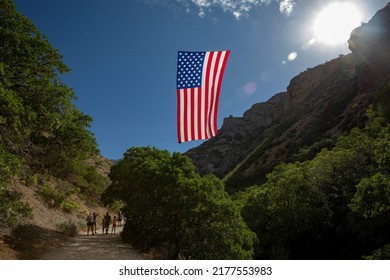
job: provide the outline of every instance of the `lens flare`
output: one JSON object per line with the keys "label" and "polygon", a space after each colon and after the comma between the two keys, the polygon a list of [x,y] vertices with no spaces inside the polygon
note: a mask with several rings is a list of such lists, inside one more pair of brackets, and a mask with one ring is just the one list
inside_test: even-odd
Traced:
{"label": "lens flare", "polygon": [[328,6],[323,9],[317,16],[314,21],[313,28],[315,37],[319,40],[317,41],[332,45],[336,45],[342,43],[346,43],[349,37],[352,30],[360,25],[362,20],[362,16],[360,12],[357,7],[353,4],[348,2],[334,2]]}
{"label": "lens flare", "polygon": [[292,61],[296,59],[298,55],[297,52],[292,52],[288,55],[287,59],[290,61]]}

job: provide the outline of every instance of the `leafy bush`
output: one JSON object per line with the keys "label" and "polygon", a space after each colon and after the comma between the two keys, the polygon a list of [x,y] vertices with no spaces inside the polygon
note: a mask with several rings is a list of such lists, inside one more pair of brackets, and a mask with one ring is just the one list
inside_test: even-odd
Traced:
{"label": "leafy bush", "polygon": [[62,208],[64,212],[71,213],[79,209],[80,207],[80,206],[77,202],[71,201],[64,201],[62,204],[61,208]]}
{"label": "leafy bush", "polygon": [[371,254],[373,255],[367,256],[364,258],[367,260],[390,260],[390,243],[388,244],[387,244],[382,248],[376,250]]}
{"label": "leafy bush", "polygon": [[122,211],[125,206],[125,203],[121,200],[116,200],[111,204],[110,205],[110,209],[111,209],[115,212],[117,212]]}
{"label": "leafy bush", "polygon": [[57,230],[64,234],[66,236],[70,236],[72,237],[77,235],[79,231],[79,227],[75,222],[71,221],[64,220],[56,224],[56,226]]}
{"label": "leafy bush", "polygon": [[252,255],[255,236],[247,227],[243,221],[238,209],[225,191],[221,180],[213,176],[202,177],[195,172],[195,168],[188,158],[178,153],[171,154],[167,151],[162,151],[149,147],[147,148],[131,148],[125,154],[124,158],[111,168],[110,178],[112,183],[105,193],[106,201],[117,199],[121,199],[125,202],[124,213],[128,217],[122,234],[123,238],[137,246],[146,249],[157,248],[165,252],[167,258],[216,259],[250,259]]}
{"label": "leafy bush", "polygon": [[102,194],[109,184],[108,178],[100,174],[96,171],[96,167],[92,166],[88,166],[84,163],[79,163],[75,169],[75,172],[68,178],[69,182],[70,182],[80,190],[80,193],[84,195],[93,202],[98,202],[100,199]]}
{"label": "leafy bush", "polygon": [[21,201],[22,195],[14,191],[6,190],[0,190],[0,218],[8,227],[13,227],[20,223],[21,221],[26,220],[32,217],[32,211],[30,207],[27,203]]}
{"label": "leafy bush", "polygon": [[[268,182],[260,186],[255,186],[237,196],[238,204],[242,206],[242,215],[249,228],[255,232],[259,240],[258,246],[256,249],[256,258],[261,259],[282,259],[299,258],[303,255],[310,256],[312,259],[317,257],[318,248],[321,244],[320,233],[330,228],[331,213],[325,197],[319,188],[313,185],[307,180],[309,169],[307,162],[303,163],[289,164],[282,164],[276,167],[272,173],[268,174]],[[294,248],[298,245],[299,249]]]}
{"label": "leafy bush", "polygon": [[55,208],[60,207],[65,198],[64,194],[57,188],[51,185],[45,185],[45,184],[38,187],[38,194],[40,194],[45,200],[50,207],[54,207]]}
{"label": "leafy bush", "polygon": [[[10,153],[8,153],[0,143],[0,189],[5,188],[7,184],[8,184],[12,177],[18,174],[21,167],[22,162],[19,157]],[[0,135],[0,142],[1,140],[2,139]]]}
{"label": "leafy bush", "polygon": [[390,176],[385,175],[378,173],[371,177],[362,179],[360,183],[356,187],[357,191],[350,205],[351,209],[366,218],[374,218],[378,216],[382,216],[387,217],[390,213]]}

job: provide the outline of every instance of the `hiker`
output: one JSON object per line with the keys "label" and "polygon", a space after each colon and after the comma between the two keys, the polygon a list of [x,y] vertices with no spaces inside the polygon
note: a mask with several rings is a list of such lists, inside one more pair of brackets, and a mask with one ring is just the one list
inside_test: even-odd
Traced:
{"label": "hiker", "polygon": [[111,234],[116,234],[116,226],[117,218],[118,217],[114,216],[112,226]]}
{"label": "hiker", "polygon": [[94,222],[93,224],[93,215],[91,213],[87,216],[86,220],[87,224],[87,235],[89,235],[89,231],[91,231],[92,235],[94,235],[93,226]]}
{"label": "hiker", "polygon": [[96,235],[97,233],[96,227],[97,221],[97,216],[99,216],[99,214],[97,213],[93,213],[93,226],[92,233],[93,231]]}
{"label": "hiker", "polygon": [[107,212],[103,219],[102,228],[102,233],[103,235],[105,230],[105,234],[108,234],[109,227],[111,222],[111,217],[108,212]]}
{"label": "hiker", "polygon": [[121,226],[122,218],[122,214],[119,210],[118,215],[118,226]]}

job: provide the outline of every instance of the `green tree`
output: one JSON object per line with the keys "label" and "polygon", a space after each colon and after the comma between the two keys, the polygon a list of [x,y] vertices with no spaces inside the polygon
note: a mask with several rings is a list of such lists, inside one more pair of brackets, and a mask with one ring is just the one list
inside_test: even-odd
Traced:
{"label": "green tree", "polygon": [[[98,152],[96,142],[89,129],[92,119],[78,110],[73,103],[76,97],[71,89],[61,82],[60,77],[71,70],[62,62],[62,57],[57,50],[52,47],[46,37],[42,35],[30,20],[17,11],[12,0],[0,0],[0,190],[1,218],[5,226],[14,226],[19,218],[28,214],[29,208],[20,201],[21,196],[11,190],[9,186],[13,177],[18,176],[24,179],[37,178],[36,173],[50,174],[67,180],[71,177],[80,177],[88,183],[85,193],[93,192],[100,194],[105,184],[104,180],[88,168],[85,161]],[[62,186],[58,186],[57,193],[66,193]]]}
{"label": "green tree", "polygon": [[318,249],[321,245],[321,232],[329,228],[330,224],[331,212],[327,204],[326,198],[318,188],[309,181],[309,175],[308,162],[303,163],[287,164],[282,164],[276,167],[273,172],[267,175],[267,182],[261,186],[253,187],[240,195],[243,216],[250,229],[256,233],[259,240],[258,246],[256,252],[256,258],[264,259],[319,258]]}
{"label": "green tree", "polygon": [[46,37],[40,33],[30,20],[17,11],[13,2],[9,0],[0,0],[0,139],[2,146],[7,152],[22,158],[29,167],[40,171],[44,170],[62,176],[67,176],[77,162],[83,161],[92,154],[97,152],[95,139],[88,129],[92,120],[89,116],[82,114],[72,102],[76,99],[73,91],[60,81],[60,75],[68,73],[69,69],[62,61],[62,56],[49,43]]}
{"label": "green tree", "polygon": [[168,258],[175,258],[180,257],[199,259],[250,259],[253,252],[252,246],[254,237],[243,222],[238,209],[224,190],[222,182],[214,176],[201,177],[195,172],[195,168],[188,158],[178,153],[171,154],[167,151],[162,151],[155,148],[144,147],[142,148],[131,148],[124,154],[124,158],[112,167],[109,177],[112,183],[105,193],[105,202],[111,202],[115,199],[122,199],[125,204],[124,211],[128,218],[124,230],[123,237],[137,246],[145,249],[156,248],[165,251]]}
{"label": "green tree", "polygon": [[357,191],[351,202],[350,206],[353,211],[357,212],[366,218],[374,218],[379,216],[383,216],[386,220],[390,213],[390,176],[378,173],[368,178],[363,178],[360,182],[356,187]]}
{"label": "green tree", "polygon": [[18,157],[12,154],[11,154],[4,149],[0,143],[0,190],[7,187],[7,186],[9,182],[13,176],[17,175],[21,167],[22,162],[21,161]]}
{"label": "green tree", "polygon": [[236,200],[241,207],[244,219],[250,228],[257,234],[259,241],[255,251],[257,258],[313,258],[336,259],[357,259],[366,256],[382,258],[388,253],[390,226],[388,218],[390,209],[389,198],[390,184],[389,180],[390,138],[390,126],[378,109],[372,108],[368,111],[368,121],[365,127],[361,129],[356,128],[338,138],[333,149],[323,149],[312,159],[303,163],[281,164],[270,173],[265,184],[253,187],[238,196]]}

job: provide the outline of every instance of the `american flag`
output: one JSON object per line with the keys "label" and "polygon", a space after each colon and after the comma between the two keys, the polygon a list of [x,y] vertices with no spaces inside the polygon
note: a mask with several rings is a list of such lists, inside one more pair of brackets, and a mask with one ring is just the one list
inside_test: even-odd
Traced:
{"label": "american flag", "polygon": [[223,75],[230,52],[228,49],[224,51],[192,52],[182,51],[178,52],[177,73],[177,119],[178,141],[180,143],[188,141],[212,138],[217,134],[217,117],[219,96]]}

